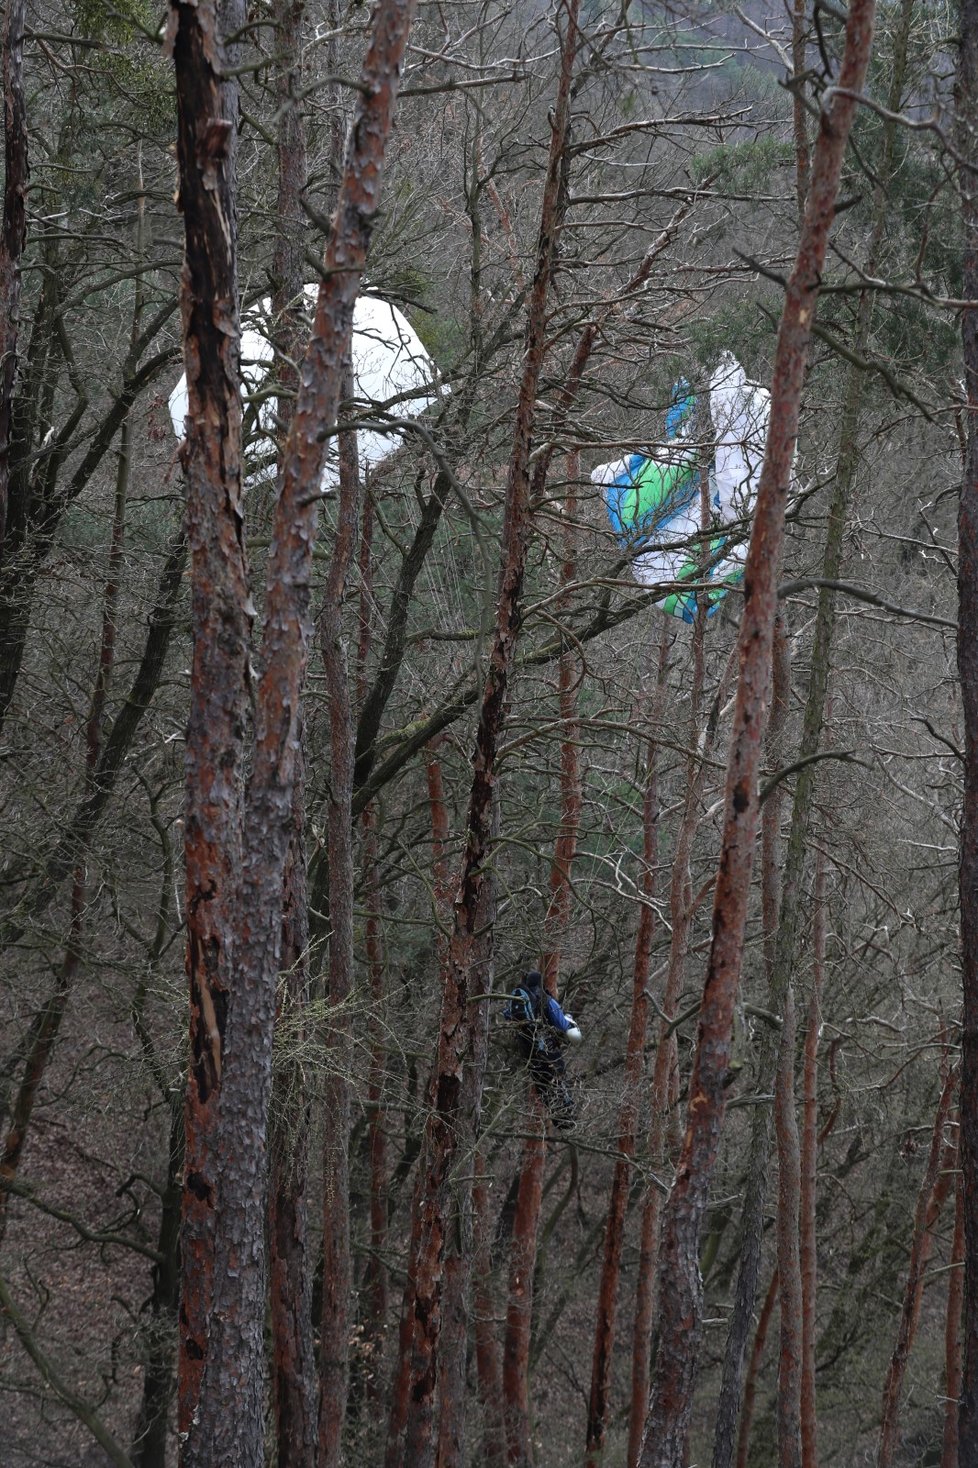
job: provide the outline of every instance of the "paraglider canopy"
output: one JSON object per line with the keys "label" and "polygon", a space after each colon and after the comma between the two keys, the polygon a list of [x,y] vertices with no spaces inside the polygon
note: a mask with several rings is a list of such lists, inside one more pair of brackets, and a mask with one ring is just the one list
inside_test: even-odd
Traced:
{"label": "paraglider canopy", "polygon": [[[358,403],[369,407],[371,420],[416,418],[437,400],[440,392],[436,365],[400,309],[377,296],[362,295],[355,302],[352,343],[354,394]],[[245,487],[252,487],[275,478],[275,447],[273,436],[276,407],[274,395],[263,396],[274,358],[271,302],[266,298],[242,316],[241,349],[242,394],[246,404],[253,399],[256,404],[250,436],[246,417],[247,463]],[[387,432],[367,428],[356,433],[361,471],[379,463],[399,446],[401,436],[393,429]],[[187,382],[183,375],[169,397],[169,410],[176,436],[182,439],[188,407]],[[321,484],[323,491],[334,489],[338,481],[337,449],[331,440]],[[304,290],[306,309],[313,311],[318,287],[308,284]]]}
{"label": "paraglider canopy", "polygon": [[[675,385],[665,424],[665,442],[644,453],[633,453],[615,462],[598,466],[590,477],[602,490],[611,527],[621,546],[632,554],[632,571],[639,584],[650,587],[684,581],[711,582],[707,607],[712,613],[727,588],[742,577],[746,535],[737,539],[721,531],[751,516],[761,471],[770,410],[770,392],[748,381],[738,360],[725,352],[709,378],[708,413],[700,414],[700,434],[709,435],[713,453],[709,468],[709,543],[704,545],[700,485],[701,446],[693,440],[697,400],[685,378]],[[696,593],[669,591],[661,603],[663,610],[688,622],[696,618]]]}

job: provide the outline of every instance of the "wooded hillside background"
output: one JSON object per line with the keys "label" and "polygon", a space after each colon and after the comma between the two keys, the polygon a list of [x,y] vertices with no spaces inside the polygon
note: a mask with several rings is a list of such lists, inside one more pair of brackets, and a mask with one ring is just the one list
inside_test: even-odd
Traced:
{"label": "wooded hillside background", "polygon": [[[771,4],[437,3],[174,0],[167,15],[140,0],[4,0],[5,190],[0,254],[0,1372],[2,1464],[530,1465],[941,1465],[978,1463],[978,1248],[978,1106],[972,1049],[978,1041],[975,650],[978,571],[967,520],[978,478],[978,214],[978,9],[893,0],[871,2]],[[724,350],[775,392],[771,441],[747,580],[690,624],[664,614],[612,536],[591,468],[660,440],[674,380],[703,388]],[[395,302],[438,364],[440,399],[366,476],[344,429],[398,420],[400,404],[353,401],[345,355],[358,290]],[[585,1042],[567,1058],[577,1126],[555,1129],[522,1069],[502,1002],[531,967],[579,1021]],[[240,313],[266,300],[273,322],[277,479],[251,480],[260,402],[238,396]],[[166,402],[185,365],[191,382],[188,438],[178,446]],[[338,418],[341,486],[321,497],[318,471]],[[300,306],[304,282],[322,282],[314,321]]]}

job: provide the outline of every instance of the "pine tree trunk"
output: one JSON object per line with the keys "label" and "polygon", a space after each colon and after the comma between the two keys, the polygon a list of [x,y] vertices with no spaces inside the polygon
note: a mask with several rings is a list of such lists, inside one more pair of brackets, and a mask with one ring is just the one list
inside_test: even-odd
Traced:
{"label": "pine tree trunk", "polygon": [[[734,1453],[740,1401],[740,1386],[760,1268],[764,1205],[767,1197],[771,1118],[769,1107],[755,1107],[752,1118],[738,1254],[739,1261],[733,1308],[730,1315],[714,1434],[714,1468],[728,1468]],[[775,1006],[773,984],[776,961],[781,897],[780,789],[775,787],[762,810],[762,919],[764,964],[768,982],[768,1006],[773,1014],[784,1008],[784,995]],[[783,733],[790,690],[790,669],[784,631],[779,616],[776,626],[772,678],[779,690],[774,693],[766,754],[772,774],[783,760]],[[773,1031],[764,1030],[760,1043],[758,1069],[760,1077],[774,1076],[779,1043]]]}
{"label": "pine tree trunk", "polygon": [[477,731],[464,851],[446,967],[437,1056],[419,1174],[419,1181],[405,1312],[410,1318],[411,1366],[403,1460],[410,1468],[428,1468],[434,1457],[434,1416],[447,1227],[452,1194],[463,1202],[471,1193],[471,1179],[454,1178],[457,1157],[477,1136],[488,1013],[486,1001],[472,1002],[472,995],[486,992],[487,943],[481,923],[492,900],[485,862],[493,837],[495,766],[519,630],[520,607],[530,532],[530,452],[541,371],[547,344],[547,306],[561,212],[561,195],[569,122],[571,81],[577,45],[577,0],[567,0],[557,97],[551,117],[551,145],[543,196],[535,276],[529,299],[523,370],[507,486],[502,542],[503,557],[495,630]]}
{"label": "pine tree trunk", "polygon": [[774,363],[770,425],[745,573],[745,602],[739,643],[740,673],[728,764],[724,829],[714,905],[713,937],[703,996],[690,1091],[686,1133],[664,1218],[659,1281],[661,1320],[660,1346],[641,1462],[643,1468],[682,1468],[694,1389],[701,1310],[698,1246],[722,1125],[734,1008],[739,984],[758,812],[757,778],[770,689],[771,653],[786,505],[812,326],[848,134],[868,63],[872,40],[873,0],[854,0],[849,11],[839,89],[822,114],[798,256],[788,284]]}
{"label": "pine tree trunk", "polygon": [[233,986],[234,901],[240,872],[244,742],[249,703],[248,655],[251,629],[241,510],[241,425],[236,248],[237,232],[233,138],[236,119],[236,87],[223,79],[212,38],[220,35],[215,0],[200,6],[175,4],[171,9],[178,120],[179,206],[185,219],[186,253],[181,292],[188,403],[183,461],[187,480],[187,523],[191,562],[193,658],[186,763],[185,845],[191,1050],[186,1113],[186,1164],[181,1241],[182,1277],[178,1414],[178,1432],[189,1433],[209,1352],[218,1193],[218,1113],[224,1069],[227,1016]]}
{"label": "pine tree trunk", "polygon": [[[237,390],[232,213],[227,157],[232,124],[221,119],[213,12],[176,3],[174,51],[181,124],[179,162],[188,243],[185,296],[190,430],[185,458],[191,488],[188,520],[194,554],[195,652],[188,757],[187,855],[189,892],[210,909],[213,944],[202,953],[192,900],[188,917],[195,1021],[187,1146],[198,1166],[188,1166],[186,1195],[192,1197],[184,1256],[184,1359],[190,1362],[182,1404],[192,1409],[182,1460],[195,1468],[226,1462],[245,1468],[262,1463],[264,1448],[265,1213],[272,1040],[281,939],[282,888],[299,768],[302,698],[311,632],[308,612],[313,548],[325,451],[323,425],[335,425],[355,301],[380,198],[380,180],[401,63],[414,9],[409,0],[381,0],[374,14],[332,237],[327,248],[313,330],[302,366],[296,408],[287,439],[267,574],[260,678],[255,693],[255,734],[246,808],[242,813],[234,777],[243,743],[240,724],[231,725],[228,768],[212,766],[216,744],[243,689],[249,691],[247,590],[240,536],[240,407]],[[204,902],[200,878],[208,863],[228,882]],[[219,823],[198,829],[213,808],[214,790],[224,796]],[[220,1082],[220,1125],[205,1107]],[[229,1004],[229,949],[234,942],[233,1004]],[[220,618],[211,638],[203,636],[206,615]],[[188,1303],[201,1338],[190,1337]]]}

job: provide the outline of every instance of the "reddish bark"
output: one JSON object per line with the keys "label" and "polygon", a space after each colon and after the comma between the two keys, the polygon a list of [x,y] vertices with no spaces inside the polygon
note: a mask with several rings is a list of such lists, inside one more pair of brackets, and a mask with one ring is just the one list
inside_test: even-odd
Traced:
{"label": "reddish bark", "polygon": [[16,376],[21,285],[20,263],[26,241],[26,196],[29,173],[26,107],[23,83],[23,41],[27,0],[8,0],[2,38],[2,75],[5,154],[5,179],[2,218],[0,225],[0,559],[3,555],[6,530],[14,381]]}
{"label": "reddish bark", "polygon": [[[850,370],[843,399],[835,477],[822,562],[822,577],[811,657],[811,673],[798,758],[802,765],[797,781],[785,858],[773,964],[769,969],[769,1010],[780,1013],[797,962],[804,897],[803,882],[811,809],[818,767],[813,761],[819,750],[827,705],[831,650],[835,626],[833,585],[840,577],[848,509],[862,462],[858,433],[867,375],[855,365]],[[717,1415],[713,1468],[728,1468],[732,1460],[734,1427],[740,1399],[740,1381],[759,1269],[769,1124],[767,1111],[759,1108],[752,1124],[752,1159],[742,1215],[742,1245]],[[873,225],[864,267],[867,277],[878,274],[888,215],[889,187],[895,160],[895,118],[901,106],[906,76],[907,44],[914,0],[903,0],[893,41],[893,64],[887,104],[892,117],[884,120],[882,154],[873,195]],[[873,293],[862,291],[857,306],[854,354],[865,356],[872,320]],[[766,1041],[761,1046],[760,1075],[763,1086],[774,1069]]]}
{"label": "reddish bark", "polygon": [[567,0],[556,106],[552,112],[550,153],[544,186],[535,275],[529,298],[523,369],[508,478],[502,538],[502,567],[494,635],[476,737],[466,835],[444,981],[438,1049],[419,1174],[418,1217],[405,1304],[411,1315],[411,1376],[404,1459],[413,1468],[427,1468],[433,1457],[433,1421],[448,1206],[452,1186],[463,1200],[471,1182],[452,1176],[457,1154],[468,1138],[474,1146],[478,1123],[488,1014],[485,1001],[474,1001],[488,940],[481,931],[492,891],[484,863],[493,838],[495,764],[519,632],[520,608],[530,530],[530,454],[540,377],[547,344],[546,308],[553,268],[569,121],[571,80],[577,44],[577,0]]}
{"label": "reddish bark", "polygon": [[933,1249],[933,1230],[952,1181],[957,1158],[957,1142],[944,1139],[958,1077],[956,1067],[947,1073],[939,1100],[927,1163],[918,1195],[901,1313],[896,1342],[884,1386],[877,1468],[891,1468],[898,1443],[899,1406],[905,1372],[919,1317],[926,1266]]}
{"label": "reddish bark", "polygon": [[452,1239],[445,1258],[441,1334],[438,1363],[438,1424],[436,1460],[437,1468],[455,1468],[466,1461],[465,1437],[466,1415],[466,1379],[469,1311],[467,1293],[470,1282],[470,1262],[463,1253],[469,1228],[460,1213],[452,1221]]}
{"label": "reddish bark", "polygon": [[[413,4],[382,0],[374,14],[332,237],[327,248],[313,331],[302,365],[295,412],[286,443],[267,577],[261,675],[256,696],[254,751],[243,829],[234,776],[241,752],[241,725],[226,722],[247,686],[247,592],[240,542],[240,480],[231,175],[226,163],[230,125],[222,121],[214,9],[176,3],[173,14],[180,134],[181,199],[187,230],[185,308],[190,426],[186,454],[194,567],[195,643],[191,730],[188,736],[188,879],[199,910],[211,894],[209,948],[201,952],[199,913],[189,917],[195,1049],[187,1138],[201,1164],[188,1171],[188,1218],[203,1213],[207,1228],[185,1230],[184,1410],[201,1386],[183,1455],[189,1465],[233,1462],[247,1468],[263,1459],[264,1206],[267,1178],[267,1129],[283,878],[297,778],[302,694],[311,632],[308,615],[311,563],[325,445],[322,428],[335,424],[356,296],[379,201],[384,153]],[[201,1127],[199,1117],[220,1082],[221,1125]],[[221,1229],[210,1232],[216,1200],[214,1167],[219,1155]],[[234,936],[234,1002],[228,1013],[228,942]],[[226,764],[211,765],[216,737],[226,730]],[[206,637],[207,615],[224,619]],[[212,786],[222,798],[214,822]]]}
{"label": "reddish bark", "polygon": [[235,259],[236,231],[233,164],[229,152],[232,129],[220,66],[216,5],[174,4],[171,9],[178,118],[179,201],[186,228],[186,254],[181,293],[188,405],[183,461],[187,480],[187,526],[191,559],[193,659],[187,740],[185,844],[191,1054],[186,1105],[186,1162],[181,1248],[183,1282],[180,1311],[178,1431],[190,1432],[208,1352],[213,1283],[217,1194],[217,1112],[223,1074],[226,1021],[232,982],[231,953],[234,896],[241,867],[242,770],[244,729],[249,705],[248,653],[250,630],[247,576],[241,522],[241,413],[238,389],[238,316]]}
{"label": "reddish bark", "polygon": [[[958,516],[958,634],[957,657],[964,716],[964,786],[959,859],[963,999],[960,1122],[960,1150],[965,1217],[963,1355],[959,1426],[959,1454],[962,1463],[978,1462],[978,310],[963,310],[961,320],[967,403],[967,449]],[[958,65],[955,94],[957,149],[962,162],[959,171],[964,237],[962,289],[966,299],[978,300],[978,0],[964,0],[960,7]]]}
{"label": "reddish bark", "polygon": [[848,134],[871,50],[874,0],[855,0],[849,10],[839,88],[822,112],[798,256],[788,283],[773,370],[770,426],[744,580],[745,600],[739,643],[740,673],[728,764],[723,841],[715,895],[711,951],[704,989],[682,1149],[664,1219],[660,1269],[661,1332],[658,1361],[641,1461],[644,1468],[681,1468],[692,1406],[701,1311],[698,1253],[701,1222],[707,1203],[723,1115],[734,1008],[739,983],[758,815],[757,775],[769,701],[772,639],[784,529],[784,516],[814,314]]}
{"label": "reddish bark", "polygon": [[963,1264],[965,1243],[964,1232],[964,1195],[959,1172],[955,1180],[955,1221],[951,1257],[951,1270],[949,1279],[945,1335],[945,1414],[940,1468],[958,1468],[958,1418],[961,1383],[961,1343],[960,1332],[962,1315],[964,1280]]}

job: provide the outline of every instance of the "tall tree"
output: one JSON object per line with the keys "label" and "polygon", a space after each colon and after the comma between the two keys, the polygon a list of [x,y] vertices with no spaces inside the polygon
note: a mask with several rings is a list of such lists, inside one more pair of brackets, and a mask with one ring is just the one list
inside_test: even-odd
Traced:
{"label": "tall tree", "polygon": [[[962,310],[961,322],[967,403],[966,420],[966,457],[958,513],[958,666],[964,715],[964,786],[959,863],[963,1003],[962,1018],[960,1145],[965,1223],[963,1342],[958,1451],[961,1464],[978,1461],[978,312],[973,307]],[[964,0],[960,7],[960,34],[955,98],[958,175],[964,234],[962,288],[965,300],[978,300],[978,3]]]}
{"label": "tall tree", "polygon": [[184,1275],[184,1458],[190,1464],[263,1461],[264,1404],[263,1328],[265,1308],[264,1225],[272,1032],[280,954],[283,880],[299,766],[302,696],[309,645],[309,584],[325,449],[324,429],[335,424],[357,292],[379,203],[384,154],[414,5],[382,0],[375,11],[334,224],[324,260],[323,280],[286,445],[267,573],[261,673],[255,694],[254,740],[246,800],[237,773],[243,752],[251,615],[241,531],[233,156],[217,15],[213,9],[175,5],[172,18],[180,130],[181,203],[186,229],[184,307],[189,409],[185,460],[192,541],[195,628],[186,825],[193,1066],[188,1105],[188,1156]]}
{"label": "tall tree", "polygon": [[740,670],[727,770],[724,829],[713,911],[713,934],[701,1008],[685,1135],[664,1219],[660,1269],[661,1335],[641,1468],[681,1468],[692,1406],[701,1300],[698,1253],[700,1226],[707,1201],[723,1116],[734,1007],[739,984],[758,812],[757,772],[768,714],[772,644],[786,505],[812,327],[848,135],[869,60],[874,18],[874,0],[855,0],[849,11],[838,89],[821,116],[799,249],[787,288],[773,370],[770,426],[744,579],[745,601],[739,640]]}
{"label": "tall tree", "polygon": [[[312,1323],[312,1289],[307,1190],[312,1107],[301,1062],[287,1047],[273,1077],[268,1234],[273,1398],[279,1468],[314,1468],[318,1445],[317,1400]],[[275,91],[278,108],[276,147],[278,179],[272,271],[276,374],[280,391],[276,404],[279,441],[278,472],[281,476],[284,442],[292,417],[304,334],[304,217],[300,201],[307,182],[306,134],[300,101],[304,31],[303,0],[279,0],[275,9],[277,48]],[[301,767],[294,784],[292,828],[283,881],[280,1013],[284,1009],[297,1038],[306,1031],[310,991],[308,886],[306,857],[305,770]]]}
{"label": "tall tree", "polygon": [[422,1152],[405,1308],[410,1320],[411,1381],[404,1461],[422,1468],[433,1459],[434,1388],[436,1379],[447,1215],[453,1169],[460,1144],[467,1137],[474,1143],[479,1117],[487,1012],[485,1002],[473,1003],[478,964],[487,949],[482,927],[487,912],[489,876],[485,868],[492,838],[496,756],[503,726],[521,619],[521,601],[531,530],[531,450],[541,373],[547,346],[547,311],[560,225],[570,117],[572,78],[579,40],[577,0],[563,0],[559,11],[563,24],[556,100],[550,115],[551,139],[541,206],[535,272],[528,303],[523,366],[507,481],[502,539],[502,566],[494,635],[476,735],[465,844],[445,973],[437,1058],[430,1088],[431,1111]]}

